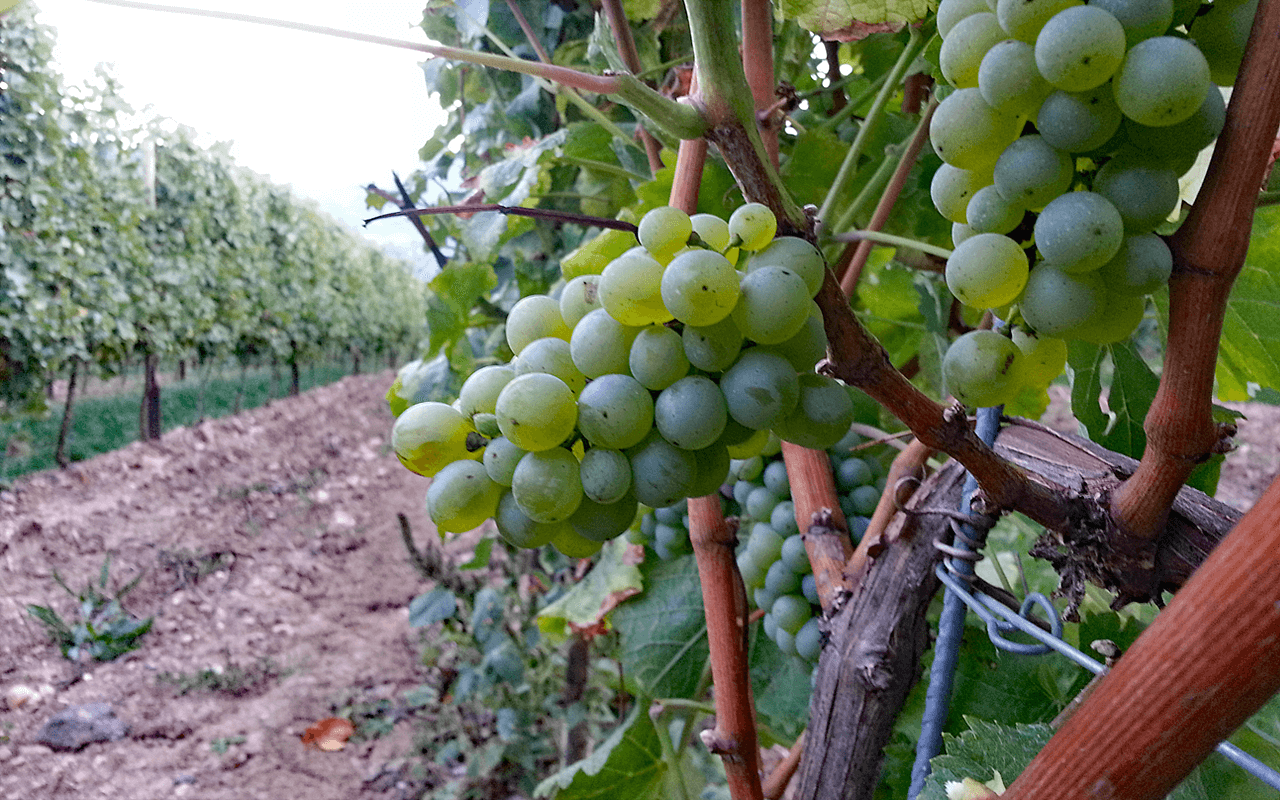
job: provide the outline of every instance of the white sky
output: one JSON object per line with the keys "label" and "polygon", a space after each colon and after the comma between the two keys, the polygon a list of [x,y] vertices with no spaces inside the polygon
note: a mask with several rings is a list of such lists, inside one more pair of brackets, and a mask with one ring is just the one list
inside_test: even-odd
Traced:
{"label": "white sky", "polygon": [[[405,176],[418,165],[417,151],[429,137],[441,113],[427,93],[419,64],[426,54],[324,36],[247,24],[107,6],[81,0],[36,0],[43,22],[58,28],[58,66],[68,84],[82,84],[100,62],[114,63],[124,99],[139,110],[152,105],[154,113],[187,125],[206,135],[205,143],[231,140],[237,162],[317,201],[325,211],[356,229],[373,213],[365,208],[363,187],[371,182],[394,191],[391,170]],[[294,20],[421,42],[426,38],[416,26],[426,0],[180,0],[177,4]],[[393,220],[374,224],[363,232],[395,255],[420,260],[421,240],[408,222]]]}

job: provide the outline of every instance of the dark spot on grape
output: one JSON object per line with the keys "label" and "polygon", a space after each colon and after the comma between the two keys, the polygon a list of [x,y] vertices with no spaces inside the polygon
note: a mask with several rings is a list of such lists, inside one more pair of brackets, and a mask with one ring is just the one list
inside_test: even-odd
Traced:
{"label": "dark spot on grape", "polygon": [[1091,63],[1091,56],[1085,55],[1081,60],[1081,64],[1086,66]]}

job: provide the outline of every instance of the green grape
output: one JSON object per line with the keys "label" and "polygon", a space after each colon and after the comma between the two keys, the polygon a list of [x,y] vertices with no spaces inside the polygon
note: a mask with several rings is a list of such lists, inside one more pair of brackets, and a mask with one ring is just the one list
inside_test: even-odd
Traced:
{"label": "green grape", "polygon": [[622,534],[633,524],[638,510],[638,505],[634,496],[628,496],[612,503],[599,503],[588,497],[584,497],[579,507],[568,519],[569,524],[577,534],[592,541],[605,542]]}
{"label": "green grape", "polygon": [[659,262],[665,262],[679,250],[685,247],[693,230],[692,221],[687,213],[671,206],[660,206],[649,211],[642,217],[638,226],[637,236],[642,246],[650,252]]}
{"label": "green grape", "polygon": [[1119,129],[1123,115],[1116,103],[1110,83],[1087,91],[1076,93],[1056,91],[1046,98],[1036,115],[1036,128],[1047,143],[1055,149],[1071,153],[1087,152],[1102,147]]}
{"label": "green grape", "polygon": [[1047,81],[1058,89],[1070,92],[1080,92],[1095,88],[1107,82],[1120,66],[1125,57],[1125,34],[1122,24],[1109,12],[1092,4],[1064,9],[1047,21],[1036,38],[1035,47],[1035,60],[1041,74]]}
{"label": "green grape", "polygon": [[1019,305],[1025,320],[1039,335],[1059,337],[1094,319],[1105,304],[1106,289],[1096,273],[1068,274],[1042,262],[1032,270]]}
{"label": "green grape", "polygon": [[[731,416],[726,427],[726,435],[722,437],[722,442],[726,444],[728,452],[732,458],[749,458],[761,455],[767,445],[771,434],[768,429],[754,430],[740,424]],[[729,441],[728,432],[734,428],[750,432],[747,437],[739,441]]]}
{"label": "green grape", "polygon": [[815,246],[803,239],[796,237],[778,237],[761,250],[753,254],[746,264],[746,271],[750,272],[765,267],[780,267],[788,269],[797,274],[803,279],[811,297],[816,296],[822,285],[826,271],[826,265],[821,253]]}
{"label": "green grape", "polygon": [[570,355],[575,366],[588,378],[594,379],[608,374],[629,372],[629,358],[632,345],[642,328],[624,325],[616,320],[601,307],[590,312],[580,320],[573,330],[570,340]]}
{"label": "green grape", "polygon": [[1106,198],[1094,192],[1069,192],[1057,198],[1047,205],[1036,219],[1034,234],[1037,248],[1043,257],[1056,268],[1068,273],[1082,273],[1098,269],[1115,255],[1123,241],[1124,227],[1120,214]]}
{"label": "green grape", "polygon": [[780,501],[779,495],[765,486],[757,486],[752,489],[743,505],[743,510],[750,519],[767,520],[771,519],[772,510]]}
{"label": "green grape", "polygon": [[1023,359],[1023,376],[1024,384],[1036,387],[1046,387],[1062,373],[1066,365],[1068,352],[1067,343],[1062,339],[1038,335],[1034,332],[1019,328],[1015,328],[1012,333],[1012,340],[1022,353]]}
{"label": "green grape", "polygon": [[967,225],[959,223],[952,223],[951,234],[953,247],[957,247],[966,240],[977,233]]}
{"label": "green grape", "polygon": [[969,202],[975,193],[992,182],[991,170],[972,171],[960,169],[944,162],[935,172],[931,180],[930,195],[935,207],[942,216],[954,223],[967,224],[967,210]]}
{"label": "green grape", "polygon": [[1021,116],[1032,116],[1047,96],[1054,90],[1052,85],[1041,76],[1035,62],[1035,48],[1027,42],[1016,39],[1007,39],[993,45],[983,58],[978,71],[977,85],[984,100],[992,107],[1005,113]]}
{"label": "green grape", "polygon": [[1125,32],[1126,45],[1130,47],[1145,39],[1164,34],[1170,27],[1173,19],[1174,7],[1172,0],[1090,0],[1090,4],[1112,13],[1121,23]]}
{"label": "green grape", "polygon": [[942,0],[938,5],[936,17],[937,28],[940,35],[945,38],[959,21],[973,14],[990,11],[985,0]]}
{"label": "green grape", "polygon": [[510,487],[516,466],[527,451],[516,446],[505,437],[499,437],[490,441],[483,451],[483,462],[487,475],[496,483],[505,487]]}
{"label": "green grape", "polygon": [[811,303],[810,312],[799,332],[784,342],[774,345],[762,345],[759,349],[781,355],[800,373],[812,372],[817,362],[825,356],[828,343],[825,331],[825,325],[821,310],[816,303]]}
{"label": "green grape", "polygon": [[527,453],[519,462],[513,474],[512,491],[519,507],[527,516],[538,522],[551,523],[565,521],[576,511],[583,498],[583,491],[578,460],[567,450],[556,447],[548,450]]}
{"label": "green grape", "polygon": [[813,571],[807,554],[803,534],[796,533],[787,537],[784,541],[781,553],[781,559],[792,571],[802,575]]}
{"label": "green grape", "polygon": [[1121,215],[1126,235],[1148,233],[1167,220],[1179,205],[1180,195],[1178,176],[1173,170],[1147,164],[1142,158],[1120,156],[1110,160],[1098,171],[1093,183],[1093,191],[1110,201]]}
{"label": "green grape", "polygon": [[1001,27],[994,12],[974,13],[957,22],[943,41],[939,56],[940,68],[944,77],[954,88],[978,87],[979,65],[986,54],[993,46],[1006,38],[1006,33]]}
{"label": "green grape", "polygon": [[475,460],[482,457],[481,451],[470,452],[467,446],[468,435],[474,430],[469,420],[452,406],[437,402],[425,402],[410,406],[397,417],[392,429],[392,447],[401,463],[413,472],[428,477],[434,476],[446,465],[459,460]]}
{"label": "green grape", "polygon": [[1108,291],[1101,309],[1095,319],[1072,330],[1069,335],[1082,340],[1096,344],[1111,344],[1128,338],[1135,331],[1145,315],[1146,297]]}
{"label": "green grape", "polygon": [[979,233],[988,233],[1005,234],[1011,232],[1021,223],[1026,210],[1019,202],[1006,200],[995,185],[981,188],[971,199],[967,213],[970,228]]}
{"label": "green grape", "polygon": [[501,436],[500,428],[498,427],[496,415],[484,412],[475,414],[471,419],[478,433],[487,438],[495,438]]}
{"label": "green grape", "polygon": [[1157,127],[1146,126],[1129,119],[1124,120],[1125,132],[1130,142],[1149,158],[1160,157],[1180,175],[1186,171],[1199,153],[1216,139],[1225,124],[1226,106],[1221,92],[1215,87],[1209,91],[1199,109],[1189,118],[1173,125]]}
{"label": "green grape", "polygon": [[[973,407],[987,407],[1000,405],[1015,397],[1022,384],[1021,352],[1013,342],[992,330],[975,330],[964,334],[952,343],[943,359],[942,371],[947,391],[964,404]],[[860,512],[866,508],[864,503],[859,505]],[[857,492],[874,487],[861,487]]]}
{"label": "green grape", "polygon": [[601,307],[598,293],[599,275],[582,275],[573,278],[564,286],[559,302],[561,315],[566,324],[572,329],[588,312]]}
{"label": "green grape", "polygon": [[539,523],[529,518],[519,507],[512,492],[505,491],[499,500],[493,518],[500,536],[513,546],[530,549],[539,548],[549,543],[552,539],[568,523]]}
{"label": "green grape", "polygon": [[696,326],[686,325],[683,330],[682,341],[685,354],[690,364],[695,368],[709,372],[720,372],[732,365],[740,353],[744,337],[730,317],[726,318],[710,326]]}
{"label": "green grape", "polygon": [[722,375],[720,383],[731,417],[746,427],[758,430],[769,428],[793,409],[799,397],[799,381],[795,369],[782,357],[772,353],[749,350],[744,352],[737,362]]}
{"label": "green grape", "polygon": [[681,335],[666,326],[655,325],[642,329],[633,342],[629,358],[630,372],[645,388],[656,391],[664,389],[688,373],[689,363],[685,355]]}
{"label": "green grape", "polygon": [[780,559],[782,549],[786,538],[778,534],[776,530],[766,523],[756,523],[751,527],[746,552],[750,552],[761,566],[763,570],[767,570],[770,565]]}
{"label": "green grape", "polygon": [[731,238],[727,221],[712,214],[703,213],[692,215],[691,222],[693,230],[706,245],[716,251],[723,254],[728,248]]}
{"label": "green grape", "polygon": [[769,567],[766,574],[765,589],[776,597],[800,592],[801,575],[794,572],[782,561],[778,560]]}
{"label": "green grape", "polygon": [[692,546],[689,535],[689,531],[681,525],[671,525],[659,524],[655,533],[654,549],[662,560],[669,560],[692,552]]}
{"label": "green grape", "polygon": [[592,381],[578,397],[578,426],[581,432],[593,446],[624,450],[640,443],[650,431],[653,423],[654,405],[650,393],[632,376],[620,374],[609,374]]}
{"label": "green grape", "polygon": [[794,635],[779,627],[777,629],[773,638],[779,649],[785,655],[794,656],[798,654],[795,644],[795,639]]}
{"label": "green grape", "polygon": [[569,340],[571,331],[560,314],[559,302],[545,295],[530,295],[519,300],[512,308],[508,315],[505,325],[507,342],[513,354],[517,355],[531,342],[541,338],[550,336]]}
{"label": "green grape", "polygon": [[857,458],[849,458],[842,463],[836,472],[836,478],[837,488],[843,492],[851,491],[859,486],[871,484],[874,480],[873,474],[865,461]]}
{"label": "green grape", "polygon": [[853,402],[845,386],[830,377],[814,373],[806,373],[798,376],[799,386],[799,398],[794,410],[773,426],[778,435],[784,440],[807,448],[820,450],[830,447],[846,434],[854,418]]}
{"label": "green grape", "polygon": [[[790,537],[799,533],[795,512],[794,502],[787,500],[779,503],[771,512],[769,524],[781,535]],[[802,572],[806,570],[797,570]]]}
{"label": "green grape", "polygon": [[572,361],[570,342],[550,336],[530,343],[523,349],[513,364],[517,376],[534,373],[549,374],[561,379],[576,396],[586,386],[586,378]]}
{"label": "green grape", "polygon": [[1034,45],[1041,30],[1048,20],[1067,8],[1083,5],[1082,0],[998,0],[996,11],[998,20],[1003,28],[1015,39]]}
{"label": "green grape", "polygon": [[993,181],[1001,196],[1034,210],[1043,209],[1049,202],[1068,191],[1074,176],[1074,162],[1067,153],[1052,146],[1040,135],[1027,135],[1015,140],[1000,154],[993,171]]}
{"label": "green grape", "polygon": [[930,124],[930,138],[935,151],[945,162],[961,169],[974,170],[989,170],[1002,150],[1018,136],[1021,125],[1018,117],[997,110],[988,105],[977,88],[964,88],[951,93],[936,109]]}
{"label": "green grape", "polygon": [[621,500],[631,489],[631,469],[630,462],[625,455],[618,450],[594,447],[586,451],[580,462],[580,476],[586,498],[600,504],[609,504]]}
{"label": "green grape", "polygon": [[752,590],[763,587],[763,582],[766,574],[765,570],[759,567],[748,551],[744,550],[737,555],[736,560],[739,572],[747,589]]}
{"label": "green grape", "polygon": [[440,533],[460,533],[474,529],[494,514],[504,488],[489,478],[484,465],[474,461],[462,460],[447,465],[436,474],[428,488],[426,500],[428,513]]}
{"label": "green grape", "polygon": [[671,316],[662,301],[661,284],[664,266],[644,250],[632,250],[610,263],[601,274],[598,289],[601,305],[613,318],[624,325],[639,326],[670,320]]}
{"label": "green grape", "polygon": [[472,418],[477,413],[494,413],[497,398],[502,388],[516,376],[515,370],[509,365],[487,365],[473,372],[464,382],[459,391],[458,399],[461,413]]}
{"label": "green grape", "polygon": [[993,308],[1010,302],[1018,297],[1026,283],[1029,267],[1027,256],[1021,247],[1009,237],[994,233],[979,233],[967,239],[953,251],[946,265],[945,277],[949,289],[962,303],[973,308]]}
{"label": "green grape", "polygon": [[1207,94],[1213,87],[1208,63],[1198,48],[1188,40],[1171,36],[1159,36],[1141,41],[1128,52],[1114,80],[1114,94],[1117,105],[1125,116],[1143,125],[1158,127],[1176,124],[1193,116],[1205,101]]}
{"label": "green grape", "polygon": [[1110,294],[1144,295],[1152,293],[1168,282],[1172,269],[1172,254],[1162,238],[1154,234],[1141,234],[1126,238],[1116,255],[1099,270],[1099,275],[1106,285]]}
{"label": "green grape", "polygon": [[731,215],[728,224],[732,242],[745,251],[754,252],[762,249],[775,237],[777,226],[775,214],[766,206],[759,203],[748,203],[736,209]]}
{"label": "green grape", "polygon": [[728,478],[730,459],[727,448],[723,444],[716,443],[694,452],[697,468],[696,480],[690,485],[689,492],[690,497],[698,497],[717,494]]}
{"label": "green grape", "polygon": [[496,413],[500,430],[513,444],[531,452],[542,451],[557,447],[573,433],[577,420],[577,406],[573,391],[560,378],[542,373],[529,373],[515,378],[502,389],[496,405]]}
{"label": "green grape", "polygon": [[588,558],[599,552],[603,546],[603,542],[591,540],[581,535],[569,525],[563,525],[558,527],[550,542],[553,547],[567,557],[578,559]]}
{"label": "green grape", "polygon": [[792,634],[796,633],[812,616],[810,605],[803,597],[797,594],[783,594],[777,598],[771,608],[771,612],[778,627]]}
{"label": "green grape", "polygon": [[697,480],[697,460],[694,453],[675,447],[654,432],[628,453],[632,465],[633,489],[638,500],[653,508],[668,506],[689,495],[689,490]]}
{"label": "green grape", "polygon": [[794,636],[794,644],[798,656],[806,661],[813,663],[818,661],[823,643],[823,638],[817,617],[811,617]]}
{"label": "green grape", "polygon": [[1246,44],[1258,7],[1258,0],[1230,1],[1219,0],[1208,7],[1208,12],[1195,18],[1190,27],[1189,34],[1203,52],[1210,70],[1212,80],[1218,85],[1231,86],[1235,82]]}
{"label": "green grape", "polygon": [[883,491],[880,486],[874,484],[857,487],[849,494],[855,514],[852,516],[870,516],[875,512]]}
{"label": "green grape", "polygon": [[721,254],[701,249],[690,249],[672,258],[662,276],[660,287],[662,300],[670,314],[687,325],[708,326],[727,318],[737,302],[739,294],[739,276],[732,264]]}
{"label": "green grape", "polygon": [[723,394],[714,382],[704,376],[688,376],[676,381],[662,391],[654,403],[654,422],[659,432],[665,439],[678,447],[688,450],[700,450],[715,443],[723,432],[727,421],[727,409]]}
{"label": "green grape", "polygon": [[741,279],[741,294],[732,314],[734,322],[747,338],[762,344],[780,344],[800,332],[810,312],[812,301],[804,280],[798,273],[788,268],[768,266],[750,272]]}
{"label": "green grape", "polygon": [[737,477],[742,480],[749,481],[755,480],[761,476],[763,471],[764,465],[763,459],[757,456],[746,459],[739,459],[735,460],[736,467],[735,468]]}
{"label": "green grape", "polygon": [[785,463],[781,461],[773,461],[767,465],[763,473],[763,481],[765,488],[781,498],[790,496],[790,487]]}

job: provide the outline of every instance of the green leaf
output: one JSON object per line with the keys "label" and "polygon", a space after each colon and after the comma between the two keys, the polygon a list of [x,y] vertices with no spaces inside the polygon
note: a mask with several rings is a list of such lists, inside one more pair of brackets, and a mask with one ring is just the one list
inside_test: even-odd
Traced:
{"label": "green leaf", "polygon": [[849,149],[849,144],[839,139],[835,132],[820,128],[810,128],[799,135],[789,157],[781,170],[783,181],[798,203],[822,203],[834,175]]}
{"label": "green leaf", "polygon": [[414,598],[409,604],[409,623],[413,628],[425,627],[453,616],[457,610],[457,600],[453,593],[442,587],[438,587]]}
{"label": "green leaf", "polygon": [[620,634],[620,657],[624,673],[639,693],[655,697],[689,698],[693,696],[708,658],[705,617],[696,563],[691,555],[666,561],[646,560],[641,569],[645,591],[620,605],[613,613],[611,621]]}
{"label": "green leaf", "polygon": [[554,602],[541,610],[536,617],[538,626],[552,641],[563,641],[568,638],[571,624],[584,627],[602,622],[619,602],[639,592],[643,586],[640,570],[629,557],[630,549],[624,537],[618,537],[605,544],[595,564],[585,578],[577,582]]}
{"label": "green leaf", "polygon": [[1280,388],[1280,207],[1259,209],[1256,214],[1246,263],[1235,282],[1227,306],[1216,372],[1219,399],[1244,402],[1250,398],[1250,383],[1263,387]]}
{"label": "green leaf", "polygon": [[558,800],[651,800],[662,798],[663,778],[667,768],[657,730],[649,717],[647,703],[639,702],[625,721],[585,759],[569,766],[541,782],[534,791],[535,797],[549,797]]}
{"label": "green leaf", "polygon": [[796,657],[783,654],[764,633],[761,625],[756,625],[754,629],[749,665],[756,710],[762,722],[773,732],[788,739],[784,744],[791,744],[807,724],[810,698],[812,691],[810,681],[811,667]]}
{"label": "green leaf", "polygon": [[795,19],[801,26],[826,38],[836,38],[858,23],[895,23],[912,22],[923,19],[937,5],[926,0],[782,0],[781,9],[784,16]]}
{"label": "green leaf", "polygon": [[[1141,457],[1146,441],[1143,423],[1160,381],[1138,353],[1133,343],[1128,341],[1100,347],[1080,341],[1069,341],[1068,346],[1068,362],[1072,371],[1072,411],[1086,428],[1091,439],[1109,449],[1136,458]],[[1108,411],[1102,409],[1102,396],[1105,391]]]}
{"label": "green leaf", "polygon": [[470,560],[464,563],[460,564],[458,568],[462,570],[470,570],[483,569],[488,566],[494,541],[493,537],[485,537],[480,539],[475,548],[473,556]]}
{"label": "green leaf", "polygon": [[1003,726],[967,716],[964,720],[970,728],[958,736],[944,735],[944,753],[931,760],[932,771],[920,796],[920,800],[946,800],[945,784],[949,781],[959,781],[966,777],[985,783],[992,780],[997,772],[1007,787],[1022,772],[1030,761],[1047,743],[1054,731],[1046,724]]}
{"label": "green leaf", "polygon": [[1104,436],[1112,420],[1102,409],[1100,400],[1103,387],[1102,373],[1106,351],[1100,346],[1077,340],[1069,340],[1068,345],[1068,365],[1070,369],[1072,413],[1087,430],[1091,439],[1097,440]]}

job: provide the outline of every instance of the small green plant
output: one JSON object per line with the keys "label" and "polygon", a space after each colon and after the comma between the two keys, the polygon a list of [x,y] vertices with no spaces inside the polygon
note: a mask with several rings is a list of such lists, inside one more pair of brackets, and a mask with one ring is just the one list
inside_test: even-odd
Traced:
{"label": "small green plant", "polygon": [[193,673],[161,673],[157,679],[160,683],[170,684],[182,695],[197,691],[204,691],[225,694],[235,697],[244,697],[264,688],[267,684],[292,674],[292,670],[281,667],[269,658],[261,658],[252,664],[245,666],[229,662],[226,666],[209,668]]}
{"label": "small green plant", "polygon": [[110,661],[139,647],[141,637],[150,630],[154,618],[138,619],[124,609],[123,600],[138,584],[142,577],[142,572],[122,588],[111,594],[108,589],[111,556],[104,560],[97,582],[91,581],[79,592],[74,591],[55,570],[52,575],[56,583],[77,601],[78,621],[66,620],[50,607],[31,604],[27,606],[27,611],[45,626],[47,633],[66,659],[78,662],[86,656],[95,661]]}
{"label": "small green plant", "polygon": [[220,737],[214,740],[210,743],[210,747],[213,752],[219,755],[225,755],[230,748],[235,745],[242,744],[246,741],[246,737],[238,735],[236,736]]}

